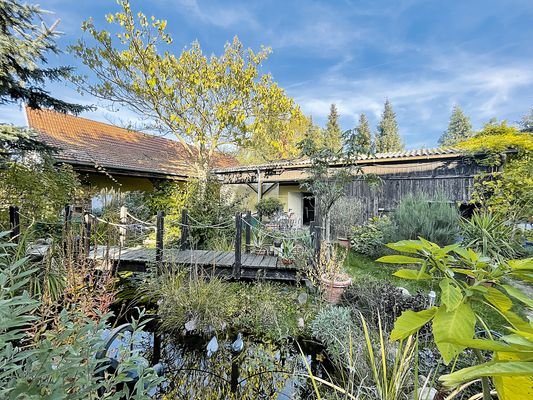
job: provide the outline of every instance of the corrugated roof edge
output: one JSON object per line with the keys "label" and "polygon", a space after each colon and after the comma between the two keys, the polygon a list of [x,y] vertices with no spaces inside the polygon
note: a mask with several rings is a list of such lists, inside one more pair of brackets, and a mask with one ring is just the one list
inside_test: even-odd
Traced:
{"label": "corrugated roof edge", "polygon": [[[397,161],[417,159],[436,158],[456,158],[465,155],[465,151],[453,148],[432,148],[430,149],[419,149],[397,152],[378,153],[372,156],[362,155],[358,156],[356,163],[361,164],[376,162]],[[295,159],[291,160],[285,160],[263,164],[251,165],[235,167],[221,168],[214,170],[214,173],[221,174],[235,172],[251,171],[276,168],[289,167],[304,167],[310,165],[309,159]]]}

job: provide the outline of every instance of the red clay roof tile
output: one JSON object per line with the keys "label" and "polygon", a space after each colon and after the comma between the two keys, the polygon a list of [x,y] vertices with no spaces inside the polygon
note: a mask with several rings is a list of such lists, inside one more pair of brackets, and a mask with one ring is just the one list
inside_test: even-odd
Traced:
{"label": "red clay roof tile", "polygon": [[[99,165],[105,168],[161,174],[171,176],[182,176],[187,177],[193,175],[191,167],[191,157],[185,146],[174,140],[158,136],[151,135],[80,117],[47,110],[37,110],[26,107],[26,113],[29,126],[38,132],[40,140],[59,149],[57,160],[71,164],[88,165],[94,166]],[[232,157],[220,153],[215,160],[215,167],[221,168],[235,166],[239,163]]]}

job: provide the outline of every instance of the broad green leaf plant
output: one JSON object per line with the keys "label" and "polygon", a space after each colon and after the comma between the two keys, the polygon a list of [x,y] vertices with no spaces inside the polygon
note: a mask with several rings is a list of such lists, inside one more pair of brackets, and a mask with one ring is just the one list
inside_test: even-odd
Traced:
{"label": "broad green leaf plant", "polygon": [[[390,340],[403,340],[416,332],[427,323],[431,323],[435,342],[446,364],[451,363],[465,348],[472,348],[479,356],[479,350],[493,351],[493,360],[485,362],[480,358],[480,364],[440,377],[446,386],[456,386],[464,382],[482,378],[485,399],[490,399],[487,377],[492,378],[500,399],[530,399],[533,395],[533,322],[525,320],[512,310],[515,301],[533,309],[533,300],[520,289],[509,284],[508,278],[518,279],[527,282],[533,282],[533,258],[496,262],[458,244],[442,247],[421,238],[417,240],[406,240],[386,245],[402,254],[381,257],[376,261],[393,264],[407,264],[416,267],[400,269],[393,274],[404,279],[437,281],[441,291],[440,304],[420,312],[406,311],[397,319]],[[506,320],[510,333],[499,340],[494,340],[486,323],[473,307],[474,303],[483,303],[491,308]],[[489,339],[477,338],[475,334],[477,323],[489,334]]]}

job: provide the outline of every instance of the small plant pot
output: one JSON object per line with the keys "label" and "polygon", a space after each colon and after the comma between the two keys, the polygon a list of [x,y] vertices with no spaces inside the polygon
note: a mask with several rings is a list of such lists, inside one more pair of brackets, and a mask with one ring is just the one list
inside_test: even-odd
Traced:
{"label": "small plant pot", "polygon": [[325,275],[322,275],[320,279],[322,288],[324,292],[324,296],[327,302],[331,304],[337,304],[340,300],[346,288],[350,286],[352,282],[352,280],[348,275],[344,274],[338,274],[332,279],[327,278]]}
{"label": "small plant pot", "polygon": [[263,248],[256,248],[254,252],[256,256],[257,255],[267,255],[267,249]]}
{"label": "small plant pot", "polygon": [[293,264],[293,260],[284,258],[282,258],[281,261],[283,265],[287,266]]}
{"label": "small plant pot", "polygon": [[351,243],[350,239],[346,238],[340,237],[338,239],[337,237],[338,244],[342,247],[348,249],[351,247]]}

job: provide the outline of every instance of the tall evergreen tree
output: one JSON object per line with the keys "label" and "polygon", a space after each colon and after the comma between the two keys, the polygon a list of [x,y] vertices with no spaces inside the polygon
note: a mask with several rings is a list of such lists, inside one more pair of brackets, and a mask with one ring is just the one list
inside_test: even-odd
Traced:
{"label": "tall evergreen tree", "polygon": [[520,122],[520,130],[523,132],[528,132],[533,133],[533,107],[532,107],[529,113],[523,116],[522,120]]}
{"label": "tall evergreen tree", "polygon": [[445,146],[450,146],[455,144],[463,140],[467,139],[473,135],[472,126],[470,120],[463,112],[459,106],[455,105],[452,112],[447,130],[444,132],[439,140],[439,144]]}
{"label": "tall evergreen tree", "polygon": [[347,146],[348,151],[366,154],[371,154],[373,146],[372,140],[372,136],[368,120],[365,114],[363,112],[360,117],[359,122],[357,126],[354,130],[354,134],[352,140],[351,147]]}
{"label": "tall evergreen tree", "polygon": [[305,134],[304,139],[310,140],[314,145],[316,148],[320,148],[322,145],[322,137],[323,135],[322,130],[319,126],[315,125],[313,121],[313,120],[311,115],[308,120],[308,125]]}
{"label": "tall evergreen tree", "polygon": [[42,88],[43,82],[60,80],[68,77],[72,69],[66,66],[43,68],[37,64],[46,64],[46,53],[59,53],[55,40],[58,34],[55,29],[56,23],[48,28],[41,19],[43,12],[37,5],[22,4],[15,0],[0,0],[0,72],[0,104],[15,103],[23,102],[33,108],[51,108],[57,111],[80,113],[85,107],[75,104],[71,104],[55,98]]}
{"label": "tall evergreen tree", "polygon": [[378,125],[375,141],[375,152],[387,152],[402,151],[404,148],[399,132],[395,114],[392,108],[391,102],[387,99],[384,105],[384,109],[381,120]]}
{"label": "tall evergreen tree", "polygon": [[338,119],[339,119],[339,115],[335,104],[331,104],[330,111],[326,128],[323,133],[323,146],[334,151],[339,151],[342,146],[342,133]]}
{"label": "tall evergreen tree", "polygon": [[[56,81],[67,77],[72,69],[68,67],[41,68],[38,64],[46,64],[46,54],[60,52],[55,42],[57,34],[55,30],[55,24],[48,28],[41,20],[42,11],[38,6],[23,4],[15,0],[0,0],[0,105],[25,103],[32,108],[51,108],[57,111],[78,113],[87,108],[80,105],[68,103],[51,96],[42,86],[47,81]],[[34,135],[30,130],[6,124],[0,123],[0,160],[18,151],[35,150],[44,150],[48,148],[35,140]]]}

